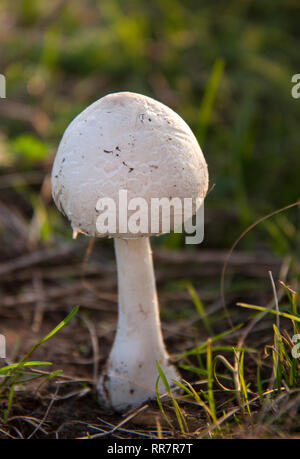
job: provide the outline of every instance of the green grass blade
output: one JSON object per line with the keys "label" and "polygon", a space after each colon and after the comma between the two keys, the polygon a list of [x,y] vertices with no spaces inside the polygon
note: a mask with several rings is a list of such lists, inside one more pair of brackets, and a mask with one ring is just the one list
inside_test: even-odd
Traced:
{"label": "green grass blade", "polygon": [[211,340],[209,339],[207,343],[207,375],[208,383],[207,381],[208,393],[208,401],[210,410],[212,414],[213,420],[214,424],[215,422],[216,424],[217,420],[214,397],[213,388],[213,370],[212,359],[211,344]]}
{"label": "green grass blade", "polygon": [[7,366],[0,368],[0,374],[2,373],[6,374],[5,373],[13,369],[20,368],[20,367],[37,366],[49,366],[53,364],[50,362],[32,361],[28,362],[23,362],[21,365],[20,363],[7,365]]}
{"label": "green grass blade", "polygon": [[238,365],[238,372],[241,390],[241,393],[243,401],[247,404],[247,410],[250,416],[251,416],[251,412],[250,407],[248,402],[248,398],[247,389],[244,377],[244,352],[241,352],[241,354]]}
{"label": "green grass blade", "polygon": [[51,373],[47,376],[46,376],[44,380],[40,383],[35,392],[38,393],[43,386],[51,380],[55,378],[55,377],[60,375],[61,373],[62,375],[62,370],[57,370]]}
{"label": "green grass blade", "polygon": [[197,137],[200,144],[204,144],[207,128],[211,118],[212,109],[219,85],[220,81],[222,77],[225,65],[225,61],[221,58],[218,58],[215,62],[208,82],[205,89],[205,92],[203,96],[199,112],[198,122]]}
{"label": "green grass blade", "polygon": [[159,375],[167,391],[169,396],[171,399],[175,412],[176,417],[182,434],[184,435],[186,433],[185,429],[188,430],[186,422],[184,417],[176,400],[172,394],[171,391],[170,386],[164,373],[160,366],[159,362],[157,361],[156,360],[156,364],[159,374]]}
{"label": "green grass blade", "polygon": [[280,311],[278,312],[275,310],[264,307],[259,306],[255,305],[252,305],[244,303],[237,303],[237,306],[259,311],[271,313],[277,315],[277,314],[281,316],[297,322],[300,322],[300,317],[297,316],[292,314],[281,312]]}
{"label": "green grass blade", "polygon": [[[242,322],[231,329],[220,333],[210,338],[210,343],[214,343],[224,337],[241,328],[243,326]],[[202,349],[206,349],[207,345],[207,341],[205,341],[205,342],[197,346],[191,350],[179,354],[177,358],[178,360],[185,357],[199,353]]]}
{"label": "green grass blade", "polygon": [[173,431],[173,426],[171,422],[166,414],[160,399],[158,387],[159,381],[161,377],[159,375],[156,381],[155,391],[156,397],[157,402],[160,410],[164,418],[168,424],[171,428]]}
{"label": "green grass blade", "polygon": [[208,333],[212,335],[213,331],[210,325],[210,323],[206,315],[205,309],[203,304],[198,295],[195,289],[191,283],[187,281],[187,289],[191,297],[195,307]]}

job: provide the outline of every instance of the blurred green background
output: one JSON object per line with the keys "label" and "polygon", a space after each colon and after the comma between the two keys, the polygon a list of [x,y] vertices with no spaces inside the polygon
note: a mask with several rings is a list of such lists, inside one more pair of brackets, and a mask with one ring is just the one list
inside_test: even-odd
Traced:
{"label": "blurred green background", "polygon": [[[2,203],[23,210],[24,222],[34,234],[31,240],[51,244],[60,238],[71,238],[71,231],[51,202],[44,177],[49,171],[59,141],[69,122],[90,103],[110,92],[129,90],[142,93],[160,100],[178,112],[191,127],[198,139],[208,163],[211,185],[216,184],[206,199],[206,235],[203,246],[227,249],[242,231],[260,216],[300,199],[300,101],[291,97],[291,77],[300,71],[300,0],[264,1],[260,0],[212,1],[180,0],[75,0],[71,1],[21,0],[0,0],[0,71],[7,79],[7,99],[0,99],[0,190]],[[296,208],[266,221],[244,239],[240,246],[250,250],[267,248],[280,254],[299,250],[299,212]],[[157,243],[173,248],[184,245],[181,237],[170,235],[159,239]],[[1,239],[6,243],[10,237],[0,224]]]}

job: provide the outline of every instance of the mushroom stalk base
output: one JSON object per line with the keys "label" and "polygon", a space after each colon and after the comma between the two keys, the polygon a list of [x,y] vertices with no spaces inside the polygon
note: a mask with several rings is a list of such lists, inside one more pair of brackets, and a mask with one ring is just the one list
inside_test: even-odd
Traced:
{"label": "mushroom stalk base", "polygon": [[[115,239],[115,246],[118,274],[119,308],[118,325],[114,343],[108,361],[99,381],[98,390],[101,402],[117,411],[122,411],[139,406],[148,400],[155,398],[155,388],[158,372],[156,362],[158,361],[171,386],[171,379],[177,379],[179,375],[175,367],[169,363],[169,357],[164,344],[160,324],[159,312],[150,242],[148,237],[142,237],[137,239]],[[158,390],[160,394],[165,393],[166,389],[160,380]]]}

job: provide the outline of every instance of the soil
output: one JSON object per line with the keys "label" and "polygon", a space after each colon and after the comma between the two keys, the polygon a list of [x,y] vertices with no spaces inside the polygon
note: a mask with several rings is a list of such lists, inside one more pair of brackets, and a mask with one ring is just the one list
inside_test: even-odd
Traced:
{"label": "soil", "polygon": [[[111,243],[97,243],[93,250],[82,239],[71,245],[53,249],[57,255],[42,247],[2,263],[1,291],[0,332],[6,337],[7,353],[7,363],[18,362],[33,345],[47,334],[78,304],[81,308],[73,320],[49,340],[38,347],[30,359],[52,363],[51,367],[37,367],[38,371],[63,370],[61,374],[37,391],[40,380],[27,382],[17,386],[7,422],[0,425],[0,438],[78,438],[97,434],[105,438],[133,438],[156,437],[159,425],[164,435],[170,438],[177,436],[176,418],[169,402],[164,406],[169,418],[175,427],[171,429],[159,409],[156,401],[149,402],[143,409],[121,415],[107,412],[98,403],[93,379],[104,364],[113,341],[117,318],[117,286],[114,256]],[[229,328],[220,301],[218,283],[224,257],[223,252],[214,252],[214,258],[203,250],[203,256],[214,261],[203,266],[197,262],[199,255],[195,252],[195,264],[190,263],[191,254],[187,255],[184,251],[170,252],[155,248],[154,252],[156,272],[165,342],[171,355],[176,355],[207,339],[208,334],[188,293],[181,283],[186,279],[194,283],[199,295],[214,318],[214,334]],[[182,408],[191,431],[205,425],[206,417],[203,409],[182,403]],[[235,264],[240,276],[251,277],[251,262],[244,263],[242,254]],[[246,288],[242,299],[265,301],[265,291],[256,289],[255,294]],[[192,382],[202,378],[189,371],[182,370],[182,376]],[[244,316],[242,311],[234,309],[233,321],[238,324]],[[228,304],[234,305],[240,294],[230,294]],[[2,396],[1,407],[5,410],[8,400]],[[123,426],[110,432],[124,421]],[[259,267],[255,274],[260,277]],[[275,270],[277,260],[273,259]],[[33,252],[40,256],[32,257]]]}

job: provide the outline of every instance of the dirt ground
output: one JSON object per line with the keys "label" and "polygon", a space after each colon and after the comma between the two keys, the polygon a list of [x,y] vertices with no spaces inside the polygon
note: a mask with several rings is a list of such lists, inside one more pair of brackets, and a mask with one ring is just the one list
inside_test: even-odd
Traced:
{"label": "dirt ground", "polygon": [[[36,391],[40,380],[27,382],[16,387],[13,404],[6,423],[1,425],[0,438],[18,437],[29,438],[78,438],[97,434],[106,438],[156,438],[158,423],[168,438],[177,437],[176,428],[171,431],[154,400],[137,411],[120,415],[109,413],[99,405],[94,384],[104,364],[113,341],[117,318],[117,285],[115,261],[111,242],[98,241],[93,247],[84,237],[63,246],[49,249],[39,248],[32,252],[19,256],[0,265],[1,279],[1,333],[5,335],[7,347],[7,363],[16,362],[40,339],[56,326],[77,304],[81,307],[73,320],[35,351],[30,359],[52,363],[51,371],[64,370],[59,376]],[[227,252],[204,249],[195,251],[169,251],[154,246],[154,256],[164,336],[168,350],[177,362],[179,354],[206,340],[208,334],[184,284],[185,278],[192,282],[205,306],[207,316],[212,319],[214,333],[219,333],[227,329],[228,325],[219,295],[219,278]],[[251,300],[266,302],[264,274],[266,267],[271,268],[276,275],[281,267],[281,260],[269,255],[259,257],[236,251],[231,258],[230,277],[234,281],[234,271],[238,272],[239,286],[244,278],[243,291],[231,291],[226,298],[229,307],[241,298]],[[186,413],[189,426],[191,432],[205,424],[205,412],[198,407],[189,405]],[[245,312],[235,308],[232,318],[235,325],[246,319]],[[183,369],[181,375],[190,382],[201,382],[201,377]],[[225,338],[222,343],[235,343],[237,334],[233,332],[229,340]],[[167,403],[165,408],[173,420],[175,414]],[[32,371],[49,372],[48,367],[38,367]],[[250,279],[263,288],[253,290]],[[263,330],[255,336],[264,343]],[[247,371],[252,372],[250,364]]]}

